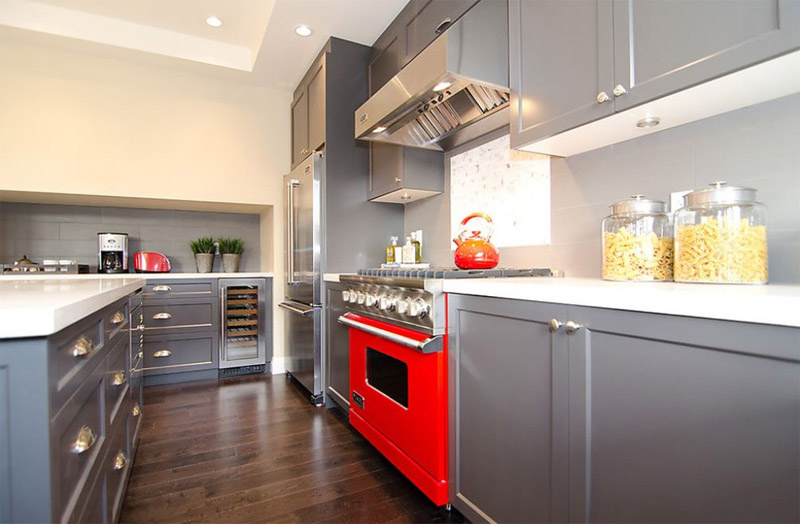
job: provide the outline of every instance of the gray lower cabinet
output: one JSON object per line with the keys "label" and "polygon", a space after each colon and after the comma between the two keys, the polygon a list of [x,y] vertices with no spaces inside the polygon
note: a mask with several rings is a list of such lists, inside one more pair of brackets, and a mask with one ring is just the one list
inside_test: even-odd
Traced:
{"label": "gray lower cabinet", "polygon": [[[685,89],[800,48],[800,3],[795,0],[675,0],[658,1],[636,0],[509,0],[511,107],[511,145],[517,147],[549,137],[609,115]],[[559,53],[541,52],[555,47]]]}
{"label": "gray lower cabinet", "polygon": [[[453,505],[474,521],[517,522],[798,522],[800,511],[800,329],[541,303],[451,295],[449,301],[450,328],[451,498]],[[550,319],[557,329],[551,334]]]}
{"label": "gray lower cabinet", "polygon": [[181,280],[156,280],[145,288],[141,310],[144,329],[142,340],[140,368],[145,386],[217,377],[219,362],[220,303],[217,279]]}
{"label": "gray lower cabinet", "polygon": [[349,409],[349,329],[338,322],[338,318],[346,312],[344,301],[342,297],[343,286],[338,283],[326,282],[325,325],[326,341],[325,345],[326,357],[326,392],[328,397],[340,407],[345,410]]}
{"label": "gray lower cabinet", "polygon": [[48,337],[0,340],[0,513],[1,522],[113,522],[117,520],[129,473],[132,455],[126,431],[128,415],[131,411],[130,390],[131,375],[130,356],[131,332],[126,297]]}

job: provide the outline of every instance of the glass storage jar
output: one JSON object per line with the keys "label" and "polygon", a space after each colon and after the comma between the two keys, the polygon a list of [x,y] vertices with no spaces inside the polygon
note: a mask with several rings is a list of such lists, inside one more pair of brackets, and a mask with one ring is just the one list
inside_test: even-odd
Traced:
{"label": "glass storage jar", "polygon": [[664,201],[647,199],[641,195],[634,195],[629,199],[612,204],[612,214],[602,221],[602,278],[606,280],[625,281],[664,281],[671,280],[673,276],[673,247],[672,230]]}
{"label": "glass storage jar", "polygon": [[765,205],[755,201],[756,189],[729,186],[724,182],[714,182],[707,188],[699,189],[684,196],[684,206],[675,213],[675,241],[676,247],[675,282],[748,283],[763,284],[768,282],[767,230],[767,209]]}

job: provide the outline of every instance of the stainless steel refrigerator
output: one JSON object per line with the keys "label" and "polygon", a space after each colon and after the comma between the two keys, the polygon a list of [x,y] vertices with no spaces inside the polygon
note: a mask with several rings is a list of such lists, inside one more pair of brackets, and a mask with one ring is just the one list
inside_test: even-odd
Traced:
{"label": "stainless steel refrigerator", "polygon": [[287,312],[284,316],[286,344],[286,370],[311,393],[311,400],[315,405],[323,402],[323,361],[321,329],[322,317],[322,275],[321,271],[322,239],[322,193],[321,182],[323,178],[324,163],[320,153],[314,153],[284,177],[286,224],[286,271],[284,300],[278,305]]}

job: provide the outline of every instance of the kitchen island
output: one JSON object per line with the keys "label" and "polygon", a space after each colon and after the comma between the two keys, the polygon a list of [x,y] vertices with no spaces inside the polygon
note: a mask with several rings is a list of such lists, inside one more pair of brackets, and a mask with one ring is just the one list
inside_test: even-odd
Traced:
{"label": "kitchen island", "polygon": [[0,278],[0,448],[0,522],[114,522],[118,517],[142,420],[142,390],[140,340],[132,342],[141,307],[141,288],[146,284],[143,278],[88,278]]}

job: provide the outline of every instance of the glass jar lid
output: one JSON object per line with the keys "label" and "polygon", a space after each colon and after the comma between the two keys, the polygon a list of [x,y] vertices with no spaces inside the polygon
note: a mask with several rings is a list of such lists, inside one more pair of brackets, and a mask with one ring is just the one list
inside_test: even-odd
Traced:
{"label": "glass jar lid", "polygon": [[699,189],[684,195],[684,205],[690,207],[701,206],[707,204],[722,204],[751,203],[755,202],[756,190],[751,188],[746,188],[734,186],[730,186],[724,181],[718,181],[710,184],[708,188]]}
{"label": "glass jar lid", "polygon": [[612,205],[612,211],[614,215],[627,214],[649,214],[666,213],[666,205],[664,201],[654,200],[645,198],[644,195],[633,195],[628,199],[617,202]]}

